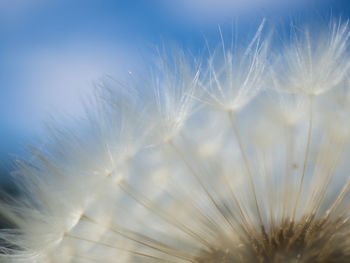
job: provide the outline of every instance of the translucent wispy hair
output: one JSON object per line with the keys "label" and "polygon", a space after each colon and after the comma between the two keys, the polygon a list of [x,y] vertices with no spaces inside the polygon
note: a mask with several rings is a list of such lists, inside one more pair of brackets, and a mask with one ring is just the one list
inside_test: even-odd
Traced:
{"label": "translucent wispy hair", "polygon": [[[337,38],[345,45],[341,56],[335,56],[325,72],[333,72],[323,76],[322,85],[334,85],[321,90],[327,92],[327,98],[306,92],[292,94],[280,90],[290,90],[289,82],[279,82],[279,89],[268,90],[269,81],[279,72],[285,77],[294,72],[285,64],[266,70],[270,53],[260,35],[262,24],[250,44],[242,48],[246,53],[238,57],[239,65],[249,65],[241,68],[233,66],[233,52],[224,49],[225,58],[218,71],[212,64],[200,67],[183,54],[168,60],[164,58],[148,79],[125,86],[109,78],[103,81],[96,96],[96,108],[89,113],[80,130],[54,128],[49,142],[41,150],[32,149],[32,159],[20,162],[14,176],[22,194],[18,199],[11,198],[1,204],[0,211],[16,228],[0,231],[1,247],[0,262],[58,263],[93,262],[110,263],[114,262],[221,263],[233,262],[254,263],[300,262],[305,263],[344,263],[350,261],[349,214],[350,207],[349,144],[350,129],[347,72],[340,71],[338,76],[333,68],[347,64],[348,40],[343,38],[341,32],[348,32],[347,24],[341,24],[335,33],[322,35],[322,49],[317,51],[320,57],[326,56]],[[300,52],[300,61],[309,61],[308,53]],[[265,93],[258,95],[257,91],[263,88]],[[207,77],[217,75],[217,81]],[[280,56],[290,56],[288,51]],[[240,111],[244,105],[247,111]],[[312,90],[320,90],[316,85]]]}
{"label": "translucent wispy hair", "polygon": [[195,61],[191,63],[187,60],[184,52],[179,50],[172,54],[162,54],[157,61],[156,66],[153,67],[152,78],[148,88],[153,92],[150,97],[150,101],[154,106],[152,115],[159,120],[157,127],[160,137],[162,137],[161,141],[167,141],[172,139],[172,137],[177,136],[179,132],[185,124],[190,115],[195,111],[194,106],[193,97],[198,86],[200,68],[200,64]]}
{"label": "translucent wispy hair", "polygon": [[268,40],[262,40],[262,33],[266,20],[264,19],[260,25],[256,33],[249,44],[244,48],[234,46],[233,40],[228,49],[225,45],[220,27],[221,42],[221,49],[215,51],[209,58],[207,69],[203,74],[203,81],[201,87],[203,91],[202,100],[215,109],[228,112],[237,112],[250,102],[259,92],[262,88],[264,83],[264,74],[266,73]]}
{"label": "translucent wispy hair", "polygon": [[280,59],[280,65],[276,66],[277,71],[275,75],[275,88],[281,88],[288,93],[299,93],[311,96],[315,96],[323,93],[335,87],[340,85],[348,73],[350,65],[348,55],[348,42],[350,35],[348,21],[344,22],[340,21],[331,21],[327,30],[311,30],[307,28],[294,33],[292,37],[292,43],[287,44]]}

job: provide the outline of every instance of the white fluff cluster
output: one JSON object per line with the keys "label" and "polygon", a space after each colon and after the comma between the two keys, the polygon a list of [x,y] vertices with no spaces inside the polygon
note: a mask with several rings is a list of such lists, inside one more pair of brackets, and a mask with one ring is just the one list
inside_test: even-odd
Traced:
{"label": "white fluff cluster", "polygon": [[[270,257],[268,248],[263,254],[258,248],[276,234],[280,227],[304,220],[308,223],[339,218],[345,222],[349,219],[350,157],[349,137],[350,133],[349,32],[348,23],[333,23],[316,36],[303,29],[279,51],[272,50],[262,36],[263,22],[249,44],[242,48],[222,46],[205,61],[197,64],[182,53],[161,59],[149,77],[124,86],[111,79],[103,80],[96,96],[96,109],[90,112],[78,131],[57,127],[52,130],[52,142],[42,150],[32,149],[33,158],[20,162],[14,175],[21,191],[21,198],[1,203],[0,213],[16,227],[0,231],[0,262],[28,263],[133,262],[209,263],[244,262],[277,262],[277,256]],[[291,253],[292,262],[329,262],[321,260],[334,255],[328,243],[316,242],[319,253],[312,258],[306,253]],[[333,241],[346,259],[350,258],[350,237],[338,242],[337,235]],[[247,245],[250,241],[253,249],[250,256]],[[302,232],[290,236],[296,240]],[[256,261],[250,257],[256,252]],[[305,247],[314,245],[307,241]]]}

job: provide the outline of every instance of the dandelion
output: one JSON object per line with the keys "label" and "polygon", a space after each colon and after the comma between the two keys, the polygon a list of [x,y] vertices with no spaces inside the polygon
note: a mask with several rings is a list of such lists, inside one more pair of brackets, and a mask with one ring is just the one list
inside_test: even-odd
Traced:
{"label": "dandelion", "polygon": [[0,212],[15,228],[0,231],[0,262],[27,263],[133,262],[202,263],[263,263],[292,262],[341,263],[350,262],[349,216],[350,168],[347,161],[350,153],[350,101],[348,79],[348,23],[331,23],[330,31],[317,38],[306,33],[280,54],[288,62],[280,64],[269,62],[269,50],[262,33],[264,20],[253,38],[241,54],[222,44],[223,60],[218,60],[218,53],[214,53],[208,61],[199,65],[187,59],[183,53],[174,58],[161,60],[160,66],[154,69],[147,80],[128,86],[106,77],[99,86],[93,110],[89,110],[88,119],[81,122],[81,129],[74,131],[56,127],[52,129],[49,143],[42,149],[32,149],[32,159],[18,162],[18,168],[13,174],[22,195],[16,199],[8,197],[1,203]]}

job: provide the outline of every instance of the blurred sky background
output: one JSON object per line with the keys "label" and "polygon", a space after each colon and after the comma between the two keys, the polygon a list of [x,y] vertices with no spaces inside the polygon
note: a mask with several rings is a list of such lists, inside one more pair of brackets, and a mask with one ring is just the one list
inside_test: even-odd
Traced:
{"label": "blurred sky background", "polygon": [[142,65],[142,61],[154,46],[160,46],[168,42],[190,50],[203,49],[204,43],[204,36],[210,40],[218,36],[218,25],[232,24],[237,21],[238,28],[244,33],[248,24],[255,24],[254,30],[263,17],[277,24],[289,23],[293,19],[312,19],[316,17],[327,20],[330,16],[350,18],[350,0],[112,0],[0,0],[0,184],[5,184],[12,166],[10,160],[23,155],[25,147],[45,135],[44,123],[51,116],[69,115],[79,117],[83,112],[82,101],[90,95],[95,82],[107,74],[120,79],[136,66]]}

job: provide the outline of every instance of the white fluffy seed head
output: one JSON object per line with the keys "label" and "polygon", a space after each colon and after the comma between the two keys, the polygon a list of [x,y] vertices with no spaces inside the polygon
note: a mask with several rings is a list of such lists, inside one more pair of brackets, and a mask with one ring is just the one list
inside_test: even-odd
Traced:
{"label": "white fluffy seed head", "polygon": [[[349,87],[346,83],[348,71],[348,23],[332,23],[329,33],[314,37],[307,33],[280,54],[286,61],[267,70],[270,52],[262,36],[263,21],[252,41],[239,54],[223,46],[222,61],[214,54],[207,65],[201,68],[183,54],[168,58],[162,58],[146,80],[125,85],[109,78],[103,80],[96,95],[96,100],[80,130],[72,131],[56,128],[52,130],[51,142],[46,144],[44,150],[32,149],[33,159],[18,164],[18,170],[14,173],[22,197],[1,204],[0,211],[15,227],[0,232],[0,262],[26,263],[125,262],[216,263],[239,262],[247,263],[256,262],[268,263],[289,262],[341,263],[350,261],[349,244],[349,210],[350,168],[347,161],[350,153]],[[273,72],[272,78],[276,86],[270,91],[268,72]],[[256,103],[250,103],[257,96]]]}

